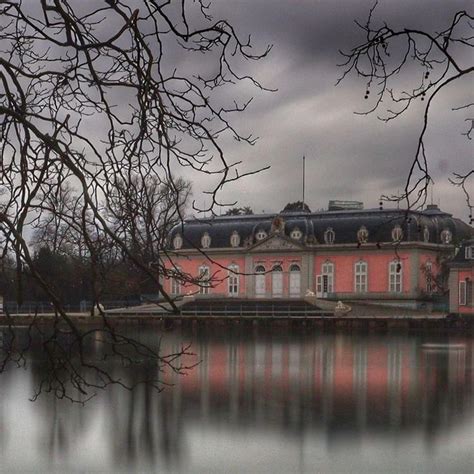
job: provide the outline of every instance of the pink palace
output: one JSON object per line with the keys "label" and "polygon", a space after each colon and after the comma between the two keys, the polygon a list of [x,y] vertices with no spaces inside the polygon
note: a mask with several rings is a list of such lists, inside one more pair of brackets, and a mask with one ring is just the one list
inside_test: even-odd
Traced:
{"label": "pink palace", "polygon": [[[169,264],[170,276],[165,282],[165,289],[173,296],[192,294],[198,296],[228,298],[300,298],[313,293],[318,297],[339,300],[360,300],[414,308],[428,305],[446,291],[448,276],[448,264],[461,244],[474,236],[474,228],[433,205],[429,205],[425,211],[394,209],[347,209],[326,211],[216,217],[207,220],[189,219],[173,229],[170,236]],[[463,277],[472,285],[473,269],[472,263]],[[465,300],[466,312],[473,311],[472,290],[469,301]]]}

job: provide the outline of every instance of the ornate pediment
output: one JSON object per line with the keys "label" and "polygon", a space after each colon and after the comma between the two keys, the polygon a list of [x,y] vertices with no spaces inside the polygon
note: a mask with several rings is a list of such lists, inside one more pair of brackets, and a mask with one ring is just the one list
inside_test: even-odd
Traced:
{"label": "ornate pediment", "polygon": [[284,251],[293,250],[302,250],[304,247],[299,243],[293,241],[285,236],[278,234],[274,234],[261,241],[257,243],[248,249],[250,251],[275,250],[286,250]]}

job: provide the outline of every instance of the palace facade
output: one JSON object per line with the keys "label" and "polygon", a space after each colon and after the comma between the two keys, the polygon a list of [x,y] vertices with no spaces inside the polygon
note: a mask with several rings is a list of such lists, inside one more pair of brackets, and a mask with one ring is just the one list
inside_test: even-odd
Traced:
{"label": "palace facade", "polygon": [[[297,298],[313,293],[318,297],[339,300],[363,300],[395,305],[414,307],[427,302],[447,284],[447,263],[453,256],[460,243],[474,236],[473,228],[432,204],[423,211],[392,209],[358,209],[314,212],[294,212],[271,214],[216,217],[208,220],[191,219],[174,228],[170,236],[169,271],[178,270],[176,278],[167,278],[164,288],[172,295],[194,294],[206,296],[252,298]],[[179,277],[183,272],[188,278]]]}

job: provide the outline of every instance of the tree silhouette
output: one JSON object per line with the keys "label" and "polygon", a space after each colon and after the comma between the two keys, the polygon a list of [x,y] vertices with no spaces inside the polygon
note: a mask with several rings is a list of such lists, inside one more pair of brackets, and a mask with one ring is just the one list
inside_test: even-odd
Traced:
{"label": "tree silhouette", "polygon": [[[83,395],[113,383],[123,384],[89,358],[85,350],[87,340],[99,338],[110,348],[109,356],[121,358],[130,367],[146,358],[178,371],[182,370],[177,353],[166,359],[159,351],[159,347],[143,344],[114,330],[102,311],[103,326],[99,329],[82,331],[64,309],[64,302],[35,263],[27,240],[32,227],[46,214],[73,230],[90,258],[92,279],[100,279],[100,262],[106,252],[119,252],[153,281],[168,310],[176,310],[175,303],[163,289],[162,278],[168,276],[172,257],[161,242],[152,267],[126,244],[125,234],[109,221],[105,203],[111,200],[123,205],[143,194],[139,188],[147,181],[166,188],[174,219],[182,220],[180,174],[184,167],[189,174],[209,176],[208,207],[197,211],[213,211],[219,192],[225,184],[257,171],[239,174],[238,163],[228,163],[221,145],[221,139],[228,135],[248,144],[254,143],[254,137],[240,134],[231,123],[232,115],[245,110],[251,98],[230,98],[220,91],[240,81],[249,82],[258,89],[263,88],[250,72],[241,70],[244,64],[265,57],[271,48],[255,54],[249,39],[243,40],[229,21],[212,19],[208,4],[202,0],[173,4],[154,0],[114,1],[71,2],[66,0],[43,0],[35,2],[17,0],[0,4],[0,154],[0,238],[4,252],[16,256],[18,300],[22,301],[22,274],[25,267],[52,302],[56,316],[54,328],[42,335],[43,348],[50,365],[49,377],[39,387],[62,397],[72,398],[70,387]],[[76,189],[72,205],[61,206],[60,194],[70,187]],[[189,71],[187,58],[201,56],[203,68]],[[13,359],[9,348],[4,346],[2,368],[13,360],[22,361],[21,355]],[[77,364],[87,367],[92,374],[80,375]],[[161,387],[157,372],[155,386]]]}
{"label": "tree silhouette", "polygon": [[[408,207],[421,207],[426,203],[428,187],[432,180],[429,169],[429,159],[426,153],[425,138],[428,127],[431,107],[445,89],[465,79],[474,72],[472,49],[474,45],[474,17],[466,11],[457,11],[452,18],[446,18],[446,28],[438,32],[406,28],[395,29],[385,22],[378,24],[375,19],[377,1],[369,13],[366,24],[356,23],[365,33],[365,40],[347,52],[341,52],[345,59],[341,66],[345,70],[337,84],[352,74],[366,80],[365,98],[369,104],[368,110],[359,113],[366,115],[378,111],[378,118],[386,123],[400,117],[418,101],[424,103],[420,131],[412,163],[408,171],[404,192],[399,196],[384,196],[387,200],[405,200]],[[474,176],[474,168],[453,173],[450,181],[464,191],[471,221],[473,206],[468,190]],[[471,114],[466,116],[467,128],[462,134],[471,141],[474,128],[474,119]],[[470,114],[474,105],[472,98],[466,98],[465,103],[452,110],[462,110]],[[402,77],[405,73],[410,78],[409,84]]]}

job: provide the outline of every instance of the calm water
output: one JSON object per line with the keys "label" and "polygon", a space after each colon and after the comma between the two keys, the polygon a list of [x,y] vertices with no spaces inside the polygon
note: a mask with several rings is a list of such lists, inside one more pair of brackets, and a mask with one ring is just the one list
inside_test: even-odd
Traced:
{"label": "calm water", "polygon": [[[165,343],[171,348],[189,340],[201,364],[184,376],[174,377],[174,386],[159,394],[143,386],[132,392],[116,388],[101,393],[84,407],[43,394],[35,403],[29,401],[43,369],[40,357],[25,370],[13,369],[0,376],[0,472],[113,472],[214,473],[472,473],[474,464],[474,340],[460,337],[424,336],[327,335],[294,333],[258,334],[254,331],[229,333],[223,330],[183,333],[179,330],[165,334]],[[156,337],[148,331],[142,337]]]}

